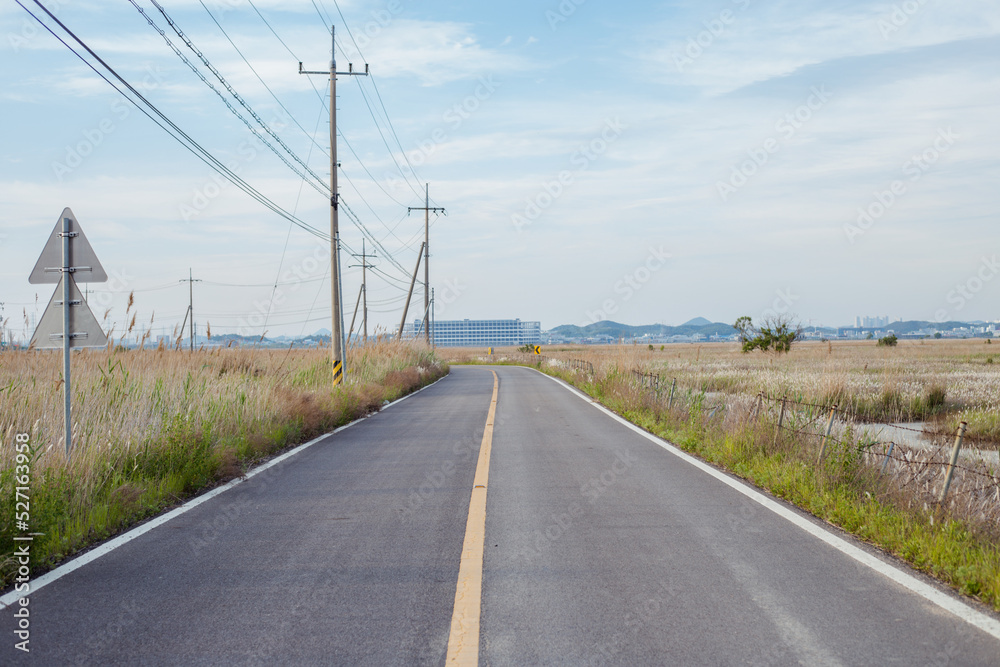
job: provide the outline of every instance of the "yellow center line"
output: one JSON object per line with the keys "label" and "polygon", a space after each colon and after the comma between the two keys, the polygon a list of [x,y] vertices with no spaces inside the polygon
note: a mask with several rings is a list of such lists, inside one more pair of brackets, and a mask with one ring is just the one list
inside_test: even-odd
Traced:
{"label": "yellow center line", "polygon": [[487,491],[494,422],[498,396],[498,375],[492,370],[494,381],[493,393],[478,459],[471,497],[469,512],[458,578],[446,660],[447,665],[478,665],[485,529]]}

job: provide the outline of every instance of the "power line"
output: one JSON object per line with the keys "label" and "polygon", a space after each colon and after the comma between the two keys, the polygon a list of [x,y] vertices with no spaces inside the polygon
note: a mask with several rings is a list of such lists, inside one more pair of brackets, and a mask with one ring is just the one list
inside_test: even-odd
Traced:
{"label": "power line", "polygon": [[378,249],[384,253],[386,257],[394,266],[405,274],[405,270],[399,262],[389,253],[378,239],[374,235],[347,204],[341,199],[341,204],[348,216],[359,228],[365,236],[375,243]]}
{"label": "power line", "polygon": [[[385,119],[399,149],[411,172],[419,183],[421,180],[409,160],[405,150],[402,146],[378,89],[374,76],[369,77],[382,110]],[[346,20],[337,0],[334,0],[334,4],[348,34],[360,57],[365,60],[364,55],[359,45],[353,35]],[[420,192],[415,192],[418,196]]]}
{"label": "power line", "polygon": [[332,25],[332,21],[329,16],[329,13],[325,16],[321,13],[319,8],[316,4],[315,0],[310,0],[319,17],[322,22],[326,25]]}
{"label": "power line", "polygon": [[[365,172],[375,184],[387,197],[398,205],[403,206],[404,204],[392,196],[392,195],[371,172],[352,145],[346,136],[338,128],[337,133],[341,140],[342,139],[349,150]],[[298,60],[298,56],[294,52],[282,38],[268,20],[260,11],[253,2],[253,0],[247,0],[256,13],[258,17],[262,20],[268,29],[292,57]],[[344,174],[348,181],[368,208],[369,208],[382,225],[386,226],[384,222],[379,217],[370,204],[364,197],[346,173]],[[326,108],[325,100],[319,94],[310,78],[310,82],[320,99],[321,103],[324,104],[324,108]],[[383,248],[382,249],[388,258],[392,259],[392,254]],[[318,8],[314,6],[322,21],[323,17]],[[389,229],[389,233],[399,240],[395,235],[393,229]],[[374,242],[378,243],[370,233],[368,235]],[[332,33],[333,32],[328,30],[324,24],[324,30]],[[338,46],[340,49],[341,53],[344,53],[343,49]],[[357,227],[357,222],[352,220]],[[404,269],[402,273],[406,274],[407,273]],[[400,173],[404,176],[405,181],[405,174]],[[342,173],[344,171],[341,167]],[[397,167],[399,166],[397,162]],[[341,17],[343,19],[342,14]]]}
{"label": "power line", "polygon": [[[195,156],[257,201],[275,213],[310,233],[322,239],[329,240],[328,235],[292,215],[250,185],[198,143],[171,120],[95,52],[38,0],[33,1],[43,11],[64,31],[131,93],[134,98],[128,95],[36,15],[19,0],[14,0],[35,20],[79,59],[134,106]],[[147,108],[140,105],[136,99],[142,102]]]}
{"label": "power line", "polygon": [[[398,161],[394,152],[389,145],[378,119],[373,110],[367,94],[365,93],[363,85],[359,81],[359,91],[360,91],[377,130],[393,162],[396,166],[402,176],[404,181],[417,197],[420,197],[422,193],[410,181],[405,171]],[[332,23],[327,16],[325,18],[313,0],[313,5],[320,19],[324,24],[324,28]],[[357,48],[357,44],[342,13],[337,4],[337,8],[345,27]],[[335,48],[339,48],[342,55],[350,61],[350,58],[344,49],[335,41]],[[395,132],[386,112],[386,121],[395,136]],[[364,59],[363,52],[358,48],[358,55]],[[409,161],[403,150],[404,159],[409,165]],[[403,149],[396,136],[397,144]],[[411,167],[411,172],[415,178],[415,173]],[[384,104],[383,105],[383,111],[385,111]],[[330,30],[331,34],[334,33]]]}
{"label": "power line", "polygon": [[381,184],[371,172],[361,159],[342,132],[338,132],[339,135],[360,165],[380,190],[395,203],[401,206],[405,206],[404,204],[393,197]]}
{"label": "power line", "polygon": [[[216,77],[226,89],[263,129],[308,173],[315,179],[318,185],[310,181],[310,185],[323,195],[327,194],[323,180],[291,150],[235,90],[170,17],[156,0],[151,0],[177,35],[198,57],[201,61]],[[290,168],[301,177],[306,177],[288,161],[225,97],[173,43],[166,34],[134,0],[128,0],[163,38],[167,44],[182,61],[218,96],[234,115],[246,125],[249,130]]]}
{"label": "power line", "polygon": [[296,125],[310,140],[315,147],[328,157],[326,149],[317,142],[314,135],[306,131],[291,112],[285,106],[256,70],[216,18],[209,8],[204,4],[203,0],[199,0],[199,2],[228,41],[233,47],[274,100]]}
{"label": "power line", "polygon": [[369,112],[375,123],[376,128],[390,156],[402,175],[404,180],[414,193],[419,197],[421,193],[411,183],[402,167],[397,160],[394,152],[390,147],[388,142],[377,119],[362,85],[359,83],[359,89],[361,93]]}

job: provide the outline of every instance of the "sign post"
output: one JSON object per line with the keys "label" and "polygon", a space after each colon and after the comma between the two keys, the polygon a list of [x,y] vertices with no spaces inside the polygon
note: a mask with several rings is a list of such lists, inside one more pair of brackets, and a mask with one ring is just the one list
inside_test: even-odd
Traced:
{"label": "sign post", "polygon": [[[72,442],[70,348],[105,347],[108,339],[81,294],[76,282],[106,282],[108,277],[71,210],[65,208],[29,277],[30,284],[57,284],[56,289],[34,332],[30,346],[36,349],[63,349],[64,417],[66,455],[69,460]],[[73,277],[78,273],[79,279]]]}

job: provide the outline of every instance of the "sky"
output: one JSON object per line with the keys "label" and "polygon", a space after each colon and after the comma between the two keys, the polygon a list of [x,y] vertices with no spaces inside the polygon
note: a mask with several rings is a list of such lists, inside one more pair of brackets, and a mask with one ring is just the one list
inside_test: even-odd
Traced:
{"label": "sky", "polygon": [[[71,207],[111,280],[82,286],[98,319],[119,336],[137,312],[136,331],[169,334],[185,317],[191,271],[198,332],[299,336],[330,328],[329,225],[328,77],[297,72],[329,69],[331,24],[335,26],[338,70],[370,68],[371,77],[337,77],[337,112],[343,300],[348,327],[362,281],[362,243],[377,256],[368,260],[369,331],[397,328],[424,229],[424,186],[429,183],[431,214],[430,271],[437,319],[539,319],[544,329],[605,319],[632,324],[679,324],[696,317],[730,323],[740,316],[788,315],[804,325],[849,326],[859,314],[928,321],[1000,319],[1000,130],[1000,5],[993,0],[602,2],[595,0],[487,3],[392,0],[169,0],[122,2],[46,0],[45,7],[172,122],[257,191],[319,234],[292,224],[224,179],[110,86],[12,0],[0,4],[0,101],[4,131],[0,151],[0,300],[6,325],[17,336],[29,335],[52,293],[52,285],[30,285],[27,278],[64,207]],[[85,53],[33,0],[21,0],[57,34]],[[423,314],[422,267],[407,321]],[[158,28],[191,64],[178,57]]]}

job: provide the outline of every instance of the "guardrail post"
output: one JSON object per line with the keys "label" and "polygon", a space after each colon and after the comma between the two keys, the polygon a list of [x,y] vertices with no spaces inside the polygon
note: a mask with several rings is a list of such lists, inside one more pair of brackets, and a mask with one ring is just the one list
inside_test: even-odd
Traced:
{"label": "guardrail post", "polygon": [[831,409],[829,419],[821,445],[817,462],[821,463],[824,457],[827,443],[831,433],[838,405],[835,404]]}
{"label": "guardrail post", "polygon": [[951,456],[943,488],[939,500],[940,504],[944,502],[952,480],[954,469],[957,462],[965,432],[967,427],[967,422],[962,421],[960,424]]}

